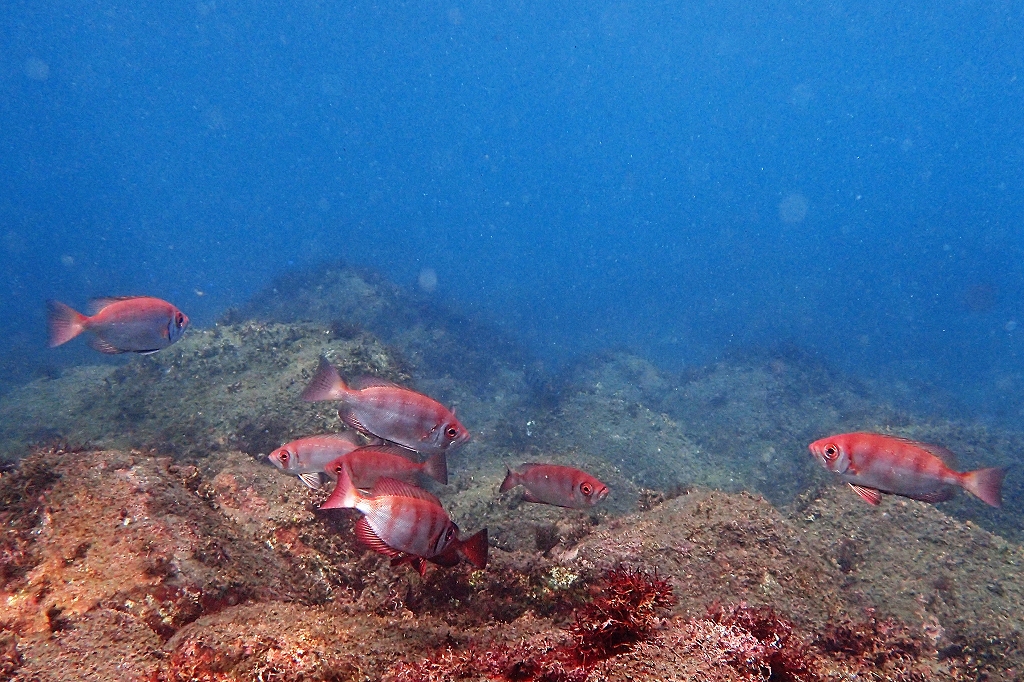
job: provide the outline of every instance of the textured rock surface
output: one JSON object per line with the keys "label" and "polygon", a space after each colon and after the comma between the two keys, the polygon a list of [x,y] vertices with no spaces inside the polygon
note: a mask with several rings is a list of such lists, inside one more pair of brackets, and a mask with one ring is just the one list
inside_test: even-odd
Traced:
{"label": "textured rock surface", "polygon": [[[279,283],[213,329],[193,330],[166,352],[39,379],[0,398],[0,449],[10,461],[0,475],[0,680],[515,680],[752,679],[844,679],[873,675],[896,680],[1015,680],[1024,668],[1024,579],[1021,575],[1024,497],[1021,477],[1011,470],[998,511],[966,495],[938,506],[889,497],[872,508],[824,472],[806,453],[806,443],[828,432],[875,430],[941,443],[962,455],[961,466],[1011,464],[1024,449],[1024,436],[972,424],[912,415],[798,354],[738,358],[675,376],[623,352],[584,359],[557,377],[545,377],[501,334],[420,300],[367,273],[332,266]],[[357,512],[318,510],[329,489],[311,491],[269,465],[263,455],[290,438],[339,429],[335,403],[303,403],[297,398],[323,353],[349,378],[370,373],[413,386],[457,407],[474,440],[449,457],[450,486],[431,486],[465,533],[488,527],[492,550],[487,570],[430,568],[425,579],[357,545],[351,531]],[[674,607],[659,609],[653,635],[599,660],[579,660],[578,624],[608,590],[608,570],[622,566],[656,574],[674,589]],[[496,492],[507,467],[531,460],[585,467],[612,487],[610,498],[592,510],[570,510],[524,502],[520,491]]]}

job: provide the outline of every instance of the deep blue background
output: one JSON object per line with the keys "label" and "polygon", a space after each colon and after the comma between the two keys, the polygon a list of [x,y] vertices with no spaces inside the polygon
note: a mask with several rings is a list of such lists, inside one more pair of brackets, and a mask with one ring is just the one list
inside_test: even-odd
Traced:
{"label": "deep blue background", "polygon": [[[670,368],[712,360],[733,347],[791,342],[864,375],[921,381],[959,394],[975,408],[1024,427],[1024,361],[1020,350],[1024,335],[1024,7],[1021,2],[772,2],[579,2],[529,0],[456,2],[124,2],[68,3],[36,0],[5,3],[0,19],[0,206],[0,310],[6,322],[0,352],[36,352],[44,343],[43,299],[54,296],[78,307],[93,295],[147,293],[169,298],[203,326],[289,268],[336,258],[371,266],[412,287],[423,267],[438,272],[437,296],[500,320],[553,362],[589,349],[625,344]],[[65,360],[97,359],[81,348],[49,352]]]}

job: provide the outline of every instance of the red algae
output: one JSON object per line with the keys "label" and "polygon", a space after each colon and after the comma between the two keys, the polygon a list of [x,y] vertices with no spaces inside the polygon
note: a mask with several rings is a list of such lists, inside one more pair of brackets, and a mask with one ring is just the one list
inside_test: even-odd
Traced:
{"label": "red algae", "polygon": [[486,678],[518,682],[583,682],[588,679],[596,662],[624,652],[640,642],[651,639],[658,622],[657,613],[674,605],[675,598],[668,582],[639,569],[621,568],[607,572],[591,589],[595,598],[575,611],[575,619],[568,631],[555,640],[542,638],[512,644],[502,643],[489,647],[444,648],[431,657],[416,664],[398,664],[384,677],[387,681],[401,682]]}
{"label": "red algae", "polygon": [[675,605],[677,600],[668,581],[659,578],[656,572],[649,574],[639,569],[625,567],[607,572],[592,590],[596,595],[593,600],[577,610],[575,621],[570,629],[577,658],[583,662],[605,658],[625,650],[634,644],[649,638],[658,624],[657,612],[666,610]]}

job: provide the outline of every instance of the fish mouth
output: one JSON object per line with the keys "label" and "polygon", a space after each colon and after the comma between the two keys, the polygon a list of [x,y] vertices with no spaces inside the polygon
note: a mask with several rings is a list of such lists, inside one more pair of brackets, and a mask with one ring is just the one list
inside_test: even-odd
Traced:
{"label": "fish mouth", "polygon": [[599,490],[595,496],[595,503],[602,501],[609,493],[609,488],[604,487],[600,490]]}

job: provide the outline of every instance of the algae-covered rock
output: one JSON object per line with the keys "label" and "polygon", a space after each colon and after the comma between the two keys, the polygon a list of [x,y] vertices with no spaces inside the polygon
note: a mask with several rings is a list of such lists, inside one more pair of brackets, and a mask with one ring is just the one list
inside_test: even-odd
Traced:
{"label": "algae-covered rock", "polygon": [[329,403],[305,404],[298,399],[323,353],[343,371],[354,374],[372,374],[400,382],[410,379],[386,347],[371,338],[336,339],[327,328],[309,324],[271,325],[249,322],[190,332],[182,341],[161,353],[132,359],[120,367],[104,366],[73,370],[56,379],[39,379],[0,400],[0,447],[8,457],[42,436],[104,447],[146,447],[177,455],[201,455],[233,449],[266,454],[290,438],[340,428],[335,409]]}
{"label": "algae-covered rock", "polygon": [[[556,377],[545,377],[508,336],[363,271],[332,265],[283,278],[212,329],[191,329],[182,341],[159,353],[41,378],[0,398],[0,453],[11,460],[0,473],[0,679],[209,680],[542,679],[763,679],[770,668],[784,679],[1012,679],[1024,666],[1021,530],[1024,511],[1022,478],[1009,472],[1002,509],[992,509],[966,495],[938,506],[889,497],[870,508],[807,455],[806,443],[829,432],[872,430],[943,444],[962,455],[961,467],[1011,464],[1024,448],[1022,435],[898,410],[874,391],[796,353],[751,355],[676,374],[622,351],[583,358]],[[260,456],[294,437],[338,430],[337,405],[299,400],[321,354],[327,355],[346,379],[368,374],[400,382],[456,407],[473,440],[449,456],[450,486],[430,485],[465,535],[487,526],[491,548],[488,568],[430,566],[425,578],[356,543],[352,528],[357,511],[318,509],[331,487],[311,491]],[[575,659],[573,625],[597,608],[584,606],[609,588],[607,572],[621,567],[654,574],[674,588],[675,608],[649,622],[650,636],[594,662]],[[611,486],[610,496],[593,509],[575,510],[525,502],[520,489],[497,493],[507,468],[533,460],[583,468]],[[32,453],[29,443],[61,442]]]}
{"label": "algae-covered rock", "polygon": [[[410,679],[425,658],[439,676],[447,665],[509,666],[543,659],[553,647],[573,647],[569,629],[610,568],[650,571],[672,585],[678,605],[640,649],[627,648],[583,673],[610,680],[633,679],[647,669],[672,680],[709,668],[701,652],[728,648],[741,634],[756,656],[776,657],[771,631],[790,638],[800,662],[825,680],[824,666],[847,675],[870,669],[870,660],[898,674],[930,669],[932,679],[1013,679],[1005,672],[1022,666],[1020,547],[948,517],[929,504],[909,502],[885,510],[857,504],[840,488],[812,497],[784,514],[756,496],[696,490],[627,517],[564,516],[547,546],[509,551],[493,546],[488,569],[430,567],[425,579],[354,542],[351,512],[316,509],[326,492],[306,490],[298,481],[235,450],[189,464],[141,452],[45,450],[25,458],[0,478],[1,519],[4,524],[0,643],[7,642],[2,662],[19,680],[97,678],[116,680],[254,679],[260,675],[297,680]],[[868,640],[910,648],[884,663]],[[465,654],[456,660],[437,655],[452,645]],[[472,522],[454,513],[463,529]],[[728,665],[716,674],[731,678]]]}

